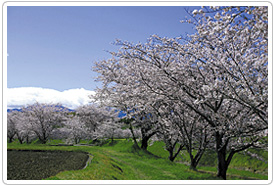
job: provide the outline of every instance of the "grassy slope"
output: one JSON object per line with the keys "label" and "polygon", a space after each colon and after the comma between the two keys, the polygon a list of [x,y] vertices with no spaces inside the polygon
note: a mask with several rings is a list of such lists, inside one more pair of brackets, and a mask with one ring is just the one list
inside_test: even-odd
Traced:
{"label": "grassy slope", "polygon": [[[175,180],[182,179],[186,180],[191,179],[201,180],[208,179],[218,179],[215,174],[216,168],[211,166],[203,167],[198,168],[204,171],[211,171],[215,173],[204,173],[192,171],[188,169],[188,166],[182,163],[173,163],[167,160],[167,152],[163,148],[163,143],[155,143],[148,149],[152,154],[141,152],[143,151],[137,151],[132,148],[132,142],[124,140],[120,140],[117,144],[111,146],[107,144],[102,147],[96,146],[88,147],[90,146],[48,146],[36,144],[32,145],[22,145],[14,143],[8,144],[8,148],[17,149],[34,149],[57,150],[70,150],[85,151],[91,153],[94,157],[90,165],[86,169],[74,171],[66,171],[58,173],[57,175],[47,179],[61,179],[74,180],[72,179],[81,180],[113,180],[117,179],[122,180]],[[255,177],[259,179],[267,179],[267,176],[257,176],[250,172],[229,170],[229,174],[236,174],[242,177],[228,175],[228,179],[249,179],[246,177]]]}
{"label": "grassy slope", "polygon": [[[268,164],[267,163],[260,160],[255,159],[247,155],[245,155],[241,153],[236,153],[238,154],[235,154],[229,166],[228,172],[228,176],[232,177],[233,176],[240,176],[243,178],[248,178],[267,179]],[[209,151],[206,151],[199,163],[198,170],[202,171],[215,172],[216,174],[217,159],[215,151]],[[160,142],[155,142],[149,149],[150,152],[155,153],[160,156],[164,158],[167,158],[168,154],[168,152],[164,150],[159,150],[159,148],[163,148],[164,147],[164,143]],[[187,165],[190,161],[187,151],[183,151],[181,156],[178,156],[175,161],[183,163]],[[266,161],[267,161],[268,156],[267,151],[250,149],[251,152],[256,153]],[[256,171],[256,173],[253,172]]]}

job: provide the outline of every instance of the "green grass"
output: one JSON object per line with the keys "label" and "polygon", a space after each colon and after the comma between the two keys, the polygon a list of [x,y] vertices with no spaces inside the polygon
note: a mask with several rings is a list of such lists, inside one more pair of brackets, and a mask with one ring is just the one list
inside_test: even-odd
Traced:
{"label": "green grass", "polygon": [[[140,151],[133,148],[133,144],[131,140],[120,139],[114,141],[114,143],[109,142],[102,146],[53,146],[38,144],[25,144],[21,145],[17,143],[8,143],[8,149],[32,149],[55,150],[78,151],[82,151],[89,152],[94,157],[90,165],[86,169],[73,171],[65,171],[58,173],[58,174],[47,179],[55,180],[59,179],[74,180],[154,180],[188,180],[192,179],[199,180],[205,180],[209,179],[214,180],[221,180],[216,177],[216,172],[215,159],[210,161],[213,165],[198,166],[198,171],[189,170],[188,166],[181,162],[187,162],[187,155],[183,155],[183,159],[179,156],[175,163],[170,162],[167,158],[168,152],[163,149],[164,144],[161,142],[156,142],[148,148],[148,152]],[[231,168],[228,172],[228,179],[267,179],[267,175],[256,174],[248,171]],[[204,164],[207,157],[213,157],[210,152],[204,156]],[[236,160],[233,164],[235,166],[237,162]],[[241,157],[240,155],[236,159]]]}
{"label": "green grass", "polygon": [[[232,160],[229,166],[228,173],[232,177],[229,177],[233,179],[232,175],[233,176],[239,176],[243,178],[248,178],[267,179],[268,169],[268,163],[260,160],[255,159],[248,155],[244,155],[243,153],[238,153],[234,155]],[[217,157],[215,151],[211,150],[207,150],[204,154],[199,163],[197,169],[201,171],[207,171],[212,173],[216,173],[217,163]],[[153,153],[154,153],[163,158],[167,158],[169,154],[166,150],[163,150],[164,146],[165,146],[163,142],[155,142],[148,150]],[[189,156],[186,150],[181,151],[181,155],[176,158],[175,161],[180,163],[189,164],[190,160]],[[250,152],[258,154],[261,158],[262,157],[266,162],[268,158],[268,152],[261,149],[249,149]],[[195,150],[193,153],[195,154]]]}

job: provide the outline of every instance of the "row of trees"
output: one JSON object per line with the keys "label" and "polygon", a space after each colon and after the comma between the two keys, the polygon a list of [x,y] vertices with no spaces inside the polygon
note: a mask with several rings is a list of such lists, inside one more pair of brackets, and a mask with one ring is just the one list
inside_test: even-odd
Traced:
{"label": "row of trees", "polygon": [[7,118],[7,133],[8,141],[11,142],[16,138],[21,144],[25,142],[29,143],[34,139],[38,138],[41,143],[45,144],[48,140],[52,138],[65,139],[67,143],[74,144],[79,143],[81,139],[95,140],[99,138],[111,138],[118,137],[126,138],[130,137],[130,133],[129,129],[121,129],[122,124],[118,123],[118,112],[113,110],[92,105],[81,106],[77,108],[75,112],[71,112],[59,104],[44,104],[36,103],[23,108],[22,111],[13,111],[8,113]]}
{"label": "row of trees", "polygon": [[186,148],[191,160],[191,168],[195,169],[206,148],[215,148],[218,160],[218,176],[226,180],[226,172],[234,154],[252,147],[267,147],[268,109],[268,7],[203,7],[199,10],[194,10],[188,20],[182,21],[193,25],[196,30],[195,34],[176,38],[168,38],[155,35],[151,36],[146,43],[133,44],[129,42],[117,40],[116,44],[122,47],[118,52],[111,52],[113,58],[96,62],[93,70],[100,74],[97,79],[103,83],[102,88],[98,88],[96,95],[92,97],[102,105],[117,108],[127,113],[127,120],[132,136],[137,146],[134,128],[140,128],[142,143],[141,148],[145,150],[149,139],[155,134],[166,143],[166,148],[170,154],[170,160],[174,160],[182,148]]}

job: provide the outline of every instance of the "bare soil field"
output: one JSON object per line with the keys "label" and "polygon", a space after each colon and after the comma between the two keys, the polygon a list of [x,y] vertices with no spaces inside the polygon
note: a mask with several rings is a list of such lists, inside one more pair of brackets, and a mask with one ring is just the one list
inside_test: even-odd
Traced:
{"label": "bare soil field", "polygon": [[55,175],[61,171],[70,170],[78,170],[84,168],[85,165],[88,158],[87,154],[83,152],[58,151],[30,150],[8,150],[7,161],[7,167],[8,165],[7,173],[7,180],[38,180],[46,178]]}

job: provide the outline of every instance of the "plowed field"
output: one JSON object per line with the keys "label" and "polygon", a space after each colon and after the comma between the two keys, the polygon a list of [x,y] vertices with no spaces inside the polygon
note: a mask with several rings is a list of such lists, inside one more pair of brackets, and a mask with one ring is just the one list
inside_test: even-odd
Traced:
{"label": "plowed field", "polygon": [[30,150],[9,150],[7,157],[8,161],[7,166],[7,176],[8,180],[38,180],[52,176],[57,174],[58,172],[68,170],[75,170],[82,169],[85,165],[88,158],[88,154],[81,152],[57,151]]}

